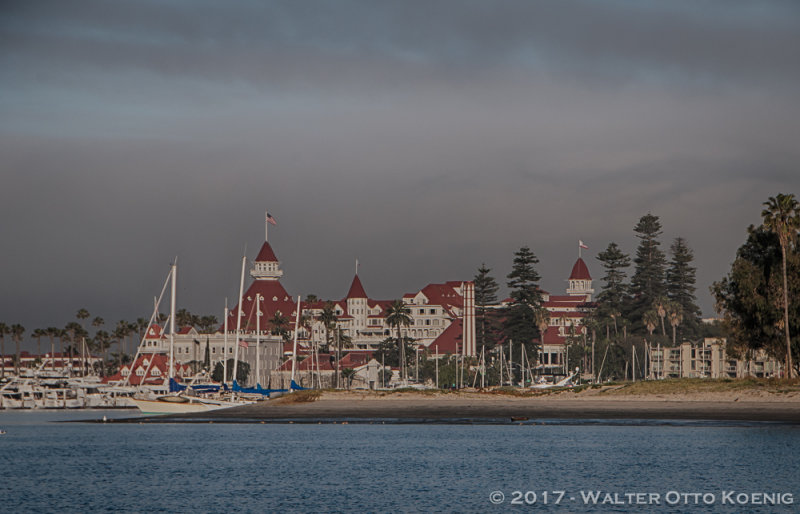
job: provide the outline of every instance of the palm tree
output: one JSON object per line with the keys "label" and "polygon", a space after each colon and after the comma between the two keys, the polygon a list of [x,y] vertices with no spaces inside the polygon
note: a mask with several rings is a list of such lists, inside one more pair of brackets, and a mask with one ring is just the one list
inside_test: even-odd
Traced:
{"label": "palm tree", "polygon": [[643,321],[648,331],[651,337],[659,321],[659,314],[654,310],[649,310],[644,313],[643,317]]}
{"label": "palm tree", "polygon": [[549,312],[545,309],[536,309],[534,312],[534,320],[540,332],[540,342],[543,349],[544,347],[544,336],[549,326],[550,322],[550,317]]}
{"label": "palm tree", "polygon": [[289,332],[287,327],[289,323],[287,318],[279,311],[276,311],[273,317],[269,321],[272,327],[271,332],[272,335],[278,335],[282,336],[285,340],[288,338]]}
{"label": "palm tree", "polygon": [[55,355],[54,357],[55,351],[54,338],[58,335],[59,329],[55,327],[48,327],[45,331],[45,335],[50,338],[51,346],[51,370],[54,370]]}
{"label": "palm tree", "polygon": [[654,301],[653,307],[657,314],[660,319],[662,332],[662,336],[666,336],[664,319],[665,319],[667,313],[667,309],[668,301],[665,297],[659,297]]}
{"label": "palm tree", "polygon": [[[55,329],[54,335],[59,338],[60,350],[62,366],[62,371],[65,364],[64,351],[65,353],[64,344],[65,339],[69,341],[69,332],[65,329]],[[70,375],[72,370],[72,362],[71,358],[69,363],[70,369]]]}
{"label": "palm tree", "polygon": [[141,341],[144,335],[144,333],[148,326],[149,320],[140,317],[131,325],[135,325],[135,329],[138,334],[138,339]]}
{"label": "palm tree", "polygon": [[20,341],[25,330],[23,326],[19,324],[15,324],[11,326],[10,332],[16,346],[16,351],[15,372],[17,376],[19,376],[20,354]]}
{"label": "palm tree", "polygon": [[179,309],[175,315],[175,320],[176,324],[180,327],[190,326],[194,326],[197,324],[198,318],[197,316],[192,314],[186,309]]}
{"label": "palm tree", "polygon": [[800,226],[800,210],[798,203],[793,194],[779,194],[775,197],[770,197],[763,205],[767,208],[762,211],[762,217],[764,221],[764,226],[778,236],[782,253],[783,291],[784,325],[787,350],[786,360],[787,377],[792,378],[793,374],[788,309],[788,294],[786,260],[786,251],[790,240],[794,239]]}
{"label": "palm tree", "polygon": [[31,336],[37,340],[37,353],[40,357],[41,355],[41,338],[47,335],[45,329],[37,328],[32,332]]}
{"label": "palm tree", "polygon": [[118,350],[116,354],[112,354],[112,358],[116,355],[118,362],[118,370],[122,365],[122,357],[125,352],[125,341],[132,331],[131,325],[123,320],[119,320],[112,334],[112,338],[118,344]]}
{"label": "palm tree", "polygon": [[4,323],[0,323],[0,356],[2,359],[2,368],[0,368],[0,376],[4,378],[5,372],[5,357],[6,359],[5,350],[5,336],[10,334],[10,328]]}
{"label": "palm tree", "polygon": [[683,316],[682,307],[680,303],[676,302],[670,302],[666,305],[671,327],[672,325],[672,331],[673,347],[677,346],[676,345],[676,330],[677,328],[683,320]]}
{"label": "palm tree", "polygon": [[330,345],[330,331],[336,326],[337,318],[335,311],[334,304],[331,302],[326,302],[323,307],[321,314],[319,316],[319,320],[322,324],[325,331],[325,339],[326,345]]}
{"label": "palm tree", "polygon": [[200,333],[208,334],[213,332],[214,327],[218,325],[218,318],[213,315],[205,315],[200,317],[197,324],[199,328]]}
{"label": "palm tree", "polygon": [[[75,344],[79,341],[81,341],[85,334],[85,331],[79,323],[75,322],[69,322],[64,328],[60,337],[61,338],[62,352],[62,363],[64,358],[63,351],[63,343],[64,339],[68,340],[71,343],[70,348],[69,362],[70,370],[71,372],[73,361],[73,352],[75,348]],[[79,351],[81,357],[82,373],[85,372],[86,364],[83,358],[83,352]]]}
{"label": "palm tree", "polygon": [[405,380],[407,377],[405,368],[406,364],[405,353],[405,345],[401,337],[401,327],[410,325],[412,321],[410,309],[405,304],[402,300],[394,300],[387,309],[386,314],[386,323],[391,327],[395,327],[397,334],[397,341],[400,351],[400,362],[401,380]]}
{"label": "palm tree", "polygon": [[110,345],[110,337],[109,333],[103,330],[98,330],[93,339],[94,343],[93,345],[95,349],[101,352],[103,356],[101,364],[101,373],[103,377],[105,377],[107,353],[107,351]]}
{"label": "palm tree", "polygon": [[76,314],[76,318],[81,322],[81,326],[83,326],[83,320],[87,319],[90,317],[90,313],[84,308],[80,308]]}

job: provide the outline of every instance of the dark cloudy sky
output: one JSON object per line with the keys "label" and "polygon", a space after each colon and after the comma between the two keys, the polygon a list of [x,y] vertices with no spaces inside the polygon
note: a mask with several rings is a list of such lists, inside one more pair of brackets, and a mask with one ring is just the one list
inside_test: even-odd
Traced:
{"label": "dark cloudy sky", "polygon": [[595,255],[613,241],[634,253],[633,225],[648,211],[662,218],[664,249],[676,235],[685,237],[697,255],[699,303],[707,316],[714,313],[707,286],[725,274],[749,224],[758,222],[762,202],[775,193],[800,193],[800,3],[792,1],[421,1],[417,2],[201,1],[32,2],[4,1],[0,7],[0,279],[0,321],[33,328],[66,324],[82,306],[109,322],[146,316],[175,255],[180,259],[179,303],[194,312],[221,314],[225,297],[236,301],[239,259],[246,243],[251,260],[263,239],[263,213],[266,208],[279,220],[269,237],[283,265],[288,292],[340,299],[347,292],[357,257],[364,286],[372,298],[391,299],[435,281],[470,279],[484,261],[503,282],[515,250],[526,244],[539,256],[544,288],[562,292],[581,239],[591,247],[583,254],[595,278],[602,274]]}

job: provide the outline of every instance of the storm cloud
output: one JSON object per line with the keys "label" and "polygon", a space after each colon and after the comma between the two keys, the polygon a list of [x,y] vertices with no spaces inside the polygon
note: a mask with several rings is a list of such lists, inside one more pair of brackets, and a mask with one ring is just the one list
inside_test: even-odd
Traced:
{"label": "storm cloud", "polygon": [[775,193],[799,192],[800,8],[796,2],[590,1],[563,0],[548,2],[245,2],[158,1],[100,2],[4,2],[0,15],[0,134],[2,296],[0,321],[34,328],[67,323],[82,306],[109,322],[145,316],[175,255],[180,267],[179,303],[194,312],[221,314],[225,296],[235,303],[239,259],[246,245],[251,259],[263,239],[263,213],[266,208],[279,220],[269,237],[285,271],[284,285],[294,294],[341,298],[346,292],[358,257],[364,287],[373,298],[391,299],[435,281],[470,279],[483,261],[503,283],[516,248],[528,244],[539,257],[544,288],[561,292],[577,253],[578,238],[591,247],[583,254],[595,279],[603,274],[594,256],[612,241],[634,253],[633,225],[648,211],[661,217],[665,250],[675,236],[685,237],[696,253],[699,301],[706,315],[714,313],[707,286],[726,272],[749,224],[759,222],[760,204]]}

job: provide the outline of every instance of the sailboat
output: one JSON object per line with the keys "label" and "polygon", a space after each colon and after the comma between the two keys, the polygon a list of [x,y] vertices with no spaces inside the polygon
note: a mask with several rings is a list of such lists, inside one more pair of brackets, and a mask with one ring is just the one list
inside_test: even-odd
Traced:
{"label": "sailboat", "polygon": [[[150,415],[178,414],[203,412],[245,405],[253,402],[242,400],[234,400],[204,396],[192,396],[183,393],[190,391],[198,392],[196,388],[180,386],[174,379],[174,345],[175,323],[176,287],[177,264],[173,262],[169,276],[171,283],[170,330],[169,338],[170,342],[168,372],[168,377],[170,389],[170,394],[158,396],[152,393],[148,395],[141,394],[133,397],[132,400],[143,414]],[[151,324],[158,309],[156,304],[156,310],[151,318]]]}

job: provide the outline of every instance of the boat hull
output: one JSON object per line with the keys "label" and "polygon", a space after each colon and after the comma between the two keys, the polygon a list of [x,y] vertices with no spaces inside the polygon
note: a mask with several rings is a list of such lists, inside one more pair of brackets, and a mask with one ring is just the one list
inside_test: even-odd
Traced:
{"label": "boat hull", "polygon": [[229,404],[219,403],[205,403],[198,401],[194,401],[182,403],[166,401],[141,399],[133,398],[132,400],[143,414],[148,415],[157,415],[176,414],[206,412],[221,409],[242,405],[239,403],[233,403]]}

